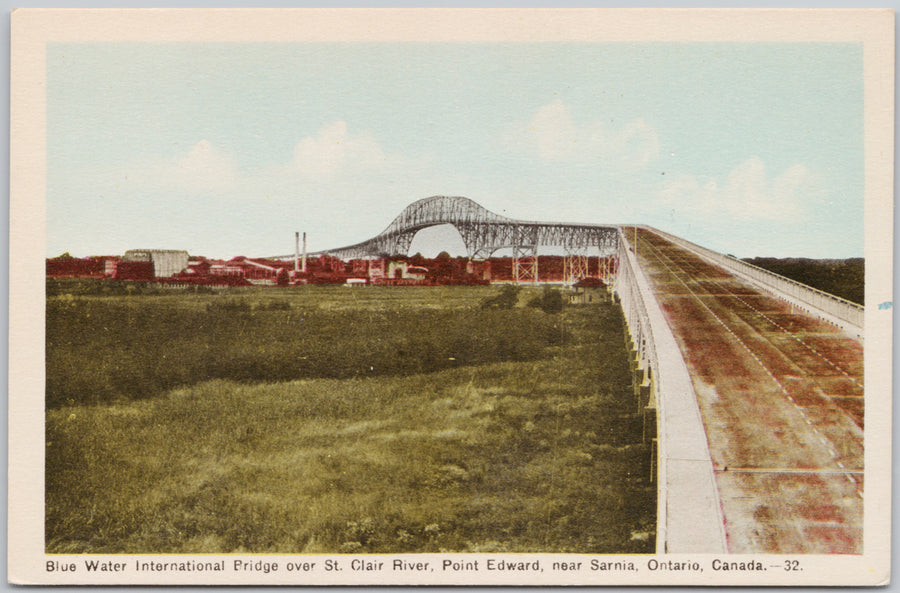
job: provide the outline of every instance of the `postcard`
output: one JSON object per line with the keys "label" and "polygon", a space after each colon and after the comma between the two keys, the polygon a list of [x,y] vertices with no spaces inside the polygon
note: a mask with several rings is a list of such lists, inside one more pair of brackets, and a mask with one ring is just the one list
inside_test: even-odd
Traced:
{"label": "postcard", "polygon": [[17,584],[408,585],[884,585],[890,580],[894,14],[888,9],[290,9],[20,9],[12,12],[9,403],[9,581]]}

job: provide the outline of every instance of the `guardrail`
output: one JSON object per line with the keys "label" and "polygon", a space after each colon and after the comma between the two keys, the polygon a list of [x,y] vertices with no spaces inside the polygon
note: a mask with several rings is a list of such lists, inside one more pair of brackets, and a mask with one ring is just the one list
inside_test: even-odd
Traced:
{"label": "guardrail", "polygon": [[864,331],[865,307],[806,285],[727,255],[718,253],[652,227],[640,227],[651,231],[671,242],[746,278],[779,297],[787,297],[806,310],[815,313],[844,328],[855,332],[862,338]]}
{"label": "guardrail", "polygon": [[629,345],[639,411],[644,415],[644,440],[652,439],[656,462],[657,500],[657,526],[656,553],[725,553],[727,549],[723,517],[705,432],[692,382],[681,352],[625,235],[620,228],[618,244],[618,265],[614,288],[627,323],[630,337],[625,339]]}
{"label": "guardrail", "polygon": [[619,266],[614,288],[619,299],[628,327],[633,345],[633,364],[648,371],[649,375],[647,379],[652,385],[647,402],[656,401],[656,391],[657,387],[652,380],[659,372],[659,361],[646,303],[637,281],[637,263],[629,252],[629,247],[623,238],[620,242],[619,251]]}
{"label": "guardrail", "polygon": [[[629,349],[629,358],[633,374],[638,408],[644,419],[644,441],[651,441],[652,478],[659,484],[666,484],[666,473],[665,454],[661,449],[666,445],[660,437],[659,426],[662,412],[659,405],[658,384],[654,379],[659,373],[659,360],[646,304],[637,280],[637,263],[620,231],[617,251],[619,262],[615,279],[614,289],[627,324],[626,344]],[[658,487],[656,544],[658,553],[665,553],[667,504],[665,487]]]}

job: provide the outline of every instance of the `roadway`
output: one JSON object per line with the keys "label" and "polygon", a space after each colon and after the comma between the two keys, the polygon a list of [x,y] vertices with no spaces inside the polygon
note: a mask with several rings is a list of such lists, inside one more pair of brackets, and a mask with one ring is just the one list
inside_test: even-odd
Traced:
{"label": "roadway", "polygon": [[[838,329],[752,287],[722,269],[642,228],[637,235],[637,256],[679,345],[691,375],[711,453],[716,483],[724,517],[728,551],[732,553],[863,553],[863,440],[864,388],[862,345]],[[629,240],[634,237],[634,229],[627,229]]]}

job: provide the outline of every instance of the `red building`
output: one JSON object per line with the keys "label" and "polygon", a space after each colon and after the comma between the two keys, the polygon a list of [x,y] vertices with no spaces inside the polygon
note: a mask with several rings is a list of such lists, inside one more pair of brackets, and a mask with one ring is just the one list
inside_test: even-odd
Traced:
{"label": "red building", "polygon": [[93,256],[85,258],[75,258],[67,254],[54,258],[47,258],[46,263],[46,275],[50,277],[102,278],[107,277],[113,277],[119,258],[114,256]]}

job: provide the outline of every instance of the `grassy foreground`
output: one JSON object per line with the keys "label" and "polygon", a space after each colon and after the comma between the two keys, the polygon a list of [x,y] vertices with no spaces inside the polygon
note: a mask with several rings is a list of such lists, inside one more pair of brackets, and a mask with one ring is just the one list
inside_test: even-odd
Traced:
{"label": "grassy foreground", "polygon": [[[652,552],[655,521],[655,485],[649,482],[649,451],[641,442],[641,423],[634,409],[619,312],[609,304],[570,308],[555,316],[522,307],[508,311],[483,311],[477,306],[486,289],[471,290],[468,298],[443,298],[442,288],[430,293],[389,293],[400,308],[395,311],[427,322],[393,325],[392,340],[442,334],[441,315],[429,319],[427,311],[450,314],[470,330],[471,348],[485,338],[462,320],[474,318],[541,344],[539,350],[495,355],[489,347],[477,358],[424,370],[402,368],[376,375],[318,376],[268,382],[202,377],[135,398],[111,397],[93,404],[90,395],[62,398],[47,411],[46,490],[46,546],[48,552],[285,552]],[[378,324],[332,334],[338,352],[361,353],[359,343],[380,343]],[[289,304],[255,310],[291,314],[312,293],[279,297]],[[111,301],[95,307],[156,307],[151,297],[130,297],[130,302]],[[167,310],[195,309],[200,319],[211,311],[179,296]],[[355,314],[372,313],[373,307],[342,301],[333,307]],[[465,336],[451,333],[460,352],[468,350]],[[92,358],[100,346],[86,343],[82,356]],[[147,338],[146,362],[160,347]],[[258,293],[228,297],[250,302]],[[377,358],[390,350],[369,349]]]}
{"label": "grassy foreground", "polygon": [[283,381],[306,378],[348,378],[414,374],[467,365],[506,360],[531,360],[543,356],[545,347],[560,344],[567,338],[559,320],[533,309],[497,310],[487,311],[477,307],[480,295],[493,294],[490,289],[470,290],[467,296],[458,288],[431,288],[431,294],[407,287],[362,289],[337,287],[312,287],[294,290],[262,289],[232,290],[216,294],[169,294],[161,296],[79,297],[66,293],[47,299],[47,369],[46,400],[49,407],[67,404],[119,402],[156,396],[169,389],[212,379],[227,379],[250,383]]}

